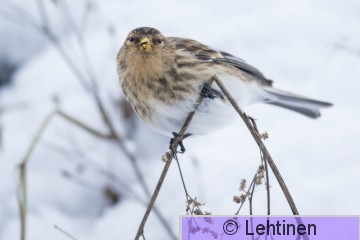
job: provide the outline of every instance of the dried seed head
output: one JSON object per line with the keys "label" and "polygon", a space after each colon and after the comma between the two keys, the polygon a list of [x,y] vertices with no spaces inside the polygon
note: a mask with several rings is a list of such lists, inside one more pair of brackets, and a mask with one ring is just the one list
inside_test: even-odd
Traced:
{"label": "dried seed head", "polygon": [[201,210],[198,208],[197,207],[194,211],[194,214],[197,215],[203,215]]}
{"label": "dried seed head", "polygon": [[234,202],[238,204],[241,202],[240,196],[234,196],[233,199]]}
{"label": "dried seed head", "polygon": [[246,201],[247,194],[241,194],[240,197],[240,202],[243,203]]}
{"label": "dried seed head", "polygon": [[263,173],[265,170],[264,164],[263,166],[262,164],[258,167],[257,172],[257,174]]}
{"label": "dried seed head", "polygon": [[241,179],[239,190],[241,191],[245,191],[246,185],[246,179],[242,178],[244,179]]}
{"label": "dried seed head", "polygon": [[262,183],[262,177],[256,177],[255,184],[257,185],[261,185]]}
{"label": "dried seed head", "polygon": [[172,158],[171,152],[167,152],[162,156],[161,160],[164,162],[167,162],[171,160]]}
{"label": "dried seed head", "polygon": [[265,131],[264,133],[260,134],[260,138],[263,140],[267,140],[265,139],[269,138],[269,136],[267,132]]}

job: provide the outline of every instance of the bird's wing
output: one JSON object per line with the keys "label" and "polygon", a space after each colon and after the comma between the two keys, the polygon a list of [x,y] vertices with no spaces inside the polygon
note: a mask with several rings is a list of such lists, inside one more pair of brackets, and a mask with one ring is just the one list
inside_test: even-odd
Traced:
{"label": "bird's wing", "polygon": [[273,81],[268,79],[256,68],[247,63],[243,60],[228,53],[220,51],[220,53],[222,56],[222,58],[218,58],[214,59],[214,61],[230,63],[229,64],[241,70],[246,72],[251,75],[255,77],[263,83],[263,84],[271,86]]}
{"label": "bird's wing", "polygon": [[225,52],[217,50],[191,39],[175,38],[168,38],[174,43],[176,50],[185,51],[193,56],[195,61],[202,62],[211,62],[219,64],[221,63],[225,63],[229,64],[234,67],[251,75],[257,79],[262,84],[270,86],[272,85],[272,80],[267,79],[259,70],[247,63],[243,60],[235,56]]}

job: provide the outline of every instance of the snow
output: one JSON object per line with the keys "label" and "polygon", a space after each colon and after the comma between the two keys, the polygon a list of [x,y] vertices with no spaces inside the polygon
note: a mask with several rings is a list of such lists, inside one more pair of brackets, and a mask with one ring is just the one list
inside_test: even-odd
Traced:
{"label": "snow", "polygon": [[[129,122],[120,116],[117,104],[123,99],[117,79],[114,59],[128,32],[138,26],[151,26],[157,28],[168,36],[178,36],[196,39],[218,49],[232,53],[257,67],[279,88],[334,103],[334,107],[322,111],[322,117],[315,121],[289,111],[266,105],[252,105],[245,112],[256,118],[260,131],[268,131],[270,138],[265,142],[279,168],[301,213],[311,215],[338,215],[360,214],[360,188],[358,182],[360,163],[357,152],[360,147],[358,138],[360,134],[358,105],[360,98],[358,93],[360,72],[359,42],[360,38],[359,17],[360,2],[354,0],[338,1],[239,1],[235,2],[211,1],[160,1],[95,1],[84,32],[84,45],[99,86],[100,95],[118,133],[129,135],[126,144],[135,155],[150,190],[154,189],[163,166],[161,156],[167,151],[168,139],[155,133],[137,119],[132,123],[133,131],[128,131]],[[78,239],[133,239],[145,209],[146,196],[133,171],[131,164],[117,144],[93,136],[58,117],[54,117],[33,153],[28,166],[28,213],[27,239],[70,239],[54,228],[54,224]],[[0,54],[21,65],[14,76],[14,84],[0,91],[0,122],[3,128],[0,152],[0,239],[19,239],[20,230],[17,200],[18,166],[37,131],[48,114],[58,106],[63,111],[103,133],[107,132],[93,99],[86,91],[54,46],[37,33],[26,26],[21,27],[5,20],[0,21],[2,40],[0,44]],[[260,163],[259,150],[240,118],[235,123],[211,134],[185,139],[187,153],[179,156],[189,193],[206,204],[203,208],[215,214],[233,214],[238,207],[232,200],[233,195],[239,194],[238,187],[242,177],[250,181]],[[175,161],[169,171],[156,204],[177,235],[179,216],[185,213],[185,196]],[[47,4],[52,28],[81,74],[88,74],[75,34],[64,26],[53,5]],[[291,214],[275,178],[271,175],[272,214]],[[153,212],[145,228],[146,239],[170,239]],[[266,213],[264,185],[255,192],[254,210],[257,215]],[[14,1],[39,22],[35,2]],[[110,205],[104,194],[105,187],[110,187],[119,193],[120,199],[116,205]],[[84,13],[83,0],[71,7],[72,17],[79,23]],[[26,41],[18,36],[26,33]],[[249,213],[245,207],[242,214]]]}

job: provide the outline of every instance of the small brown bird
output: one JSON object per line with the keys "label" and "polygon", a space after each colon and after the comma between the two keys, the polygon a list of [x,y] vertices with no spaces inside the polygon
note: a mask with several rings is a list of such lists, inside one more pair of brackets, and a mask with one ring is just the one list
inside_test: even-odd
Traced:
{"label": "small brown bird", "polygon": [[292,110],[312,118],[316,118],[320,116],[319,108],[332,106],[332,104],[304,97],[288,92],[272,88],[272,81],[266,78],[261,72],[244,61],[228,53],[217,50],[194,40],[174,37],[166,37],[156,29],[148,27],[141,27],[130,32],[119,52],[117,58],[117,67],[122,89],[126,98],[143,121],[158,131],[171,137],[173,132],[178,132],[188,115],[194,108],[198,96],[202,93],[205,98],[188,129],[188,134],[203,134],[226,125],[232,121],[236,115],[230,104],[223,95],[220,89],[214,84],[210,87],[205,84],[214,74],[218,77],[236,100],[241,107],[257,102],[262,102]]}

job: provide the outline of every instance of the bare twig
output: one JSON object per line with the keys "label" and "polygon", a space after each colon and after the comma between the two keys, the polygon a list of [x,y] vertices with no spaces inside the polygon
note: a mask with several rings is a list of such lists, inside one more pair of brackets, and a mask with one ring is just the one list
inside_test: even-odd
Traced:
{"label": "bare twig", "polygon": [[252,206],[253,200],[252,202],[254,193],[256,185],[255,181],[256,183],[257,173],[254,178],[254,183],[252,185],[251,192],[250,190],[249,203],[249,215],[253,215],[253,204]]}
{"label": "bare twig", "polygon": [[[262,163],[265,167],[265,174],[266,180],[265,180],[267,195],[267,215],[270,215],[270,189],[269,174],[267,161],[265,159],[263,153],[260,148],[260,154]],[[256,121],[254,118],[250,117],[249,118],[255,130],[258,134],[260,137],[261,135],[257,127]],[[267,134],[266,135],[267,137]]]}
{"label": "bare twig", "polygon": [[270,194],[270,183],[268,167],[267,161],[264,159],[264,155],[260,151],[262,161],[263,161],[265,167],[266,179],[266,183],[265,181],[266,186],[267,196],[267,215],[270,215],[271,212],[270,209],[271,204],[270,206],[271,201]]}
{"label": "bare twig", "polygon": [[[240,200],[240,205],[236,213],[234,214],[237,215],[238,215],[247,198],[250,194],[250,188],[251,190],[254,183],[255,185],[255,182],[257,174],[255,174],[252,181],[249,186],[247,190],[243,196],[244,196],[242,201],[240,198],[241,202]],[[234,197],[235,199],[235,196]]]}
{"label": "bare twig", "polygon": [[[135,240],[137,240],[143,235],[144,231],[144,227],[148,218],[149,215],[155,203],[157,197],[159,193],[165,178],[172,161],[172,160],[176,154],[178,146],[182,140],[185,133],[192,119],[201,103],[203,99],[203,95],[200,95],[194,108],[194,111],[190,112],[183,125],[181,129],[176,136],[171,146],[171,151],[166,153],[165,157],[166,161],[162,172],[150,201],[139,227],[135,237]],[[212,76],[208,82],[210,86],[215,79],[215,76]]]}
{"label": "bare twig", "polygon": [[68,237],[73,240],[75,240],[77,239],[70,234],[61,228],[56,225],[54,225],[54,228],[58,230],[62,233]]}
{"label": "bare twig", "polygon": [[[124,142],[122,138],[117,134],[113,125],[110,118],[106,112],[104,105],[100,98],[98,94],[98,87],[97,83],[96,78],[92,69],[88,54],[83,46],[83,38],[78,35],[79,33],[76,30],[75,26],[73,26],[73,30],[75,34],[77,34],[83,60],[84,60],[91,84],[91,86],[88,85],[86,77],[82,74],[67,52],[63,48],[57,39],[54,35],[50,30],[43,31],[43,33],[55,47],[73,72],[75,74],[82,85],[93,97],[96,105],[105,124],[109,130],[109,137],[114,139],[118,144],[120,148],[130,161],[132,167],[138,180],[146,195],[150,198],[151,193],[143,177],[140,167],[139,167],[135,156],[129,151]],[[155,209],[156,215],[159,217],[160,221],[173,239],[177,238],[172,232],[170,227],[157,209]],[[73,21],[68,24],[74,24]],[[40,11],[45,8],[39,9]],[[44,12],[43,15],[47,15]],[[40,2],[42,4],[44,3]]]}
{"label": "bare twig", "polygon": [[[45,145],[54,150],[62,154],[74,156],[81,156],[82,159],[87,159],[87,163],[92,164],[94,169],[100,174],[115,182],[115,184],[118,184],[123,190],[128,195],[145,206],[146,207],[148,203],[147,199],[145,199],[137,194],[134,190],[127,182],[123,180],[117,175],[105,168],[100,165],[93,159],[89,156],[85,155],[77,149],[70,152],[67,151],[61,147],[52,143],[46,142],[45,141]],[[168,233],[171,238],[175,240],[178,237],[173,233],[169,224],[158,208],[154,207],[153,211],[158,218],[160,222],[164,227]],[[68,159],[70,158],[65,158]]]}
{"label": "bare twig", "polygon": [[282,190],[294,215],[299,215],[299,213],[294,202],[292,197],[279,171],[267,149],[261,139],[257,131],[256,131],[249,118],[240,108],[237,103],[222,83],[215,75],[215,81],[224,94],[243,120],[253,137],[255,141],[263,153],[264,154],[264,158],[269,164]]}
{"label": "bare twig", "polygon": [[[72,52],[69,53],[60,42],[56,35],[51,30],[48,24],[44,19],[48,18],[45,6],[43,0],[38,0],[38,9],[41,16],[42,23],[40,25],[34,22],[32,26],[35,30],[44,35],[54,46],[70,69],[75,75],[83,88],[94,98],[96,105],[105,124],[108,128],[110,133],[108,137],[116,141],[120,148],[129,159],[136,176],[139,181],[142,188],[147,196],[150,198],[151,193],[143,177],[142,173],[135,157],[127,148],[121,137],[117,134],[109,116],[101,99],[98,94],[98,86],[95,74],[92,69],[91,63],[87,52],[84,46],[84,39],[76,29],[74,21],[71,19],[64,19],[68,24],[73,25],[71,28],[77,36],[78,44],[80,48],[82,58],[84,62],[87,73],[87,77],[84,73],[82,73],[71,57]],[[171,230],[170,226],[161,214],[155,207],[154,211],[159,218],[160,221],[172,239],[176,239],[175,235]],[[63,8],[64,14],[70,14],[68,9]]]}
{"label": "bare twig", "polygon": [[181,168],[179,161],[176,154],[175,153],[174,157],[176,161],[179,172],[183,187],[187,200],[188,200],[188,196],[189,196],[185,182]]}
{"label": "bare twig", "polygon": [[180,176],[185,194],[187,204],[186,208],[186,212],[189,213],[189,211],[192,216],[193,214],[200,215],[208,215],[211,213],[207,212],[203,212],[200,207],[201,205],[205,205],[198,201],[196,197],[194,198],[189,194],[186,186],[185,181],[180,164],[176,153],[174,156],[175,161],[176,161]]}
{"label": "bare twig", "polygon": [[54,114],[54,111],[47,116],[47,117],[41,126],[39,130],[35,136],[31,144],[26,153],[24,158],[20,164],[19,188],[18,189],[18,202],[20,211],[21,229],[21,240],[25,240],[26,236],[26,225],[27,203],[27,185],[26,176],[27,164],[30,157],[42,134],[48,125],[50,121]]}
{"label": "bare twig", "polygon": [[111,133],[105,134],[94,129],[86,125],[80,121],[76,119],[71,116],[60,110],[59,110],[55,112],[55,113],[67,120],[71,123],[79,127],[97,137],[103,138],[106,139],[111,139],[114,137]]}
{"label": "bare twig", "polygon": [[[238,113],[243,120],[253,137],[263,154],[264,159],[268,162],[285,196],[292,211],[294,215],[299,215],[298,211],[291,195],[276,165],[264,144],[257,130],[252,123],[250,117],[245,114],[240,108],[237,103],[222,83],[215,75],[214,80],[219,87],[225,95],[234,108]],[[301,218],[295,218],[299,225],[302,222]],[[308,240],[308,236],[306,234],[302,237],[306,240]]]}
{"label": "bare twig", "polygon": [[[33,152],[45,130],[51,121],[55,116],[59,116],[78,127],[91,134],[97,137],[106,139],[113,140],[114,136],[111,134],[105,134],[98,131],[90,127],[83,123],[60,110],[55,110],[50,113],[41,125],[38,131],[32,141],[28,149],[26,154],[20,164],[20,171],[18,191],[18,202],[20,210],[21,230],[21,240],[25,240],[26,226],[27,200],[27,187],[26,176],[27,164]],[[161,215],[160,211],[156,208],[154,208],[154,212],[157,217],[161,223],[172,239],[176,239],[175,235],[172,231],[169,224],[167,223],[165,218]],[[134,156],[127,151],[126,153],[130,155],[133,160],[132,163],[136,162]],[[142,176],[140,172],[137,173]],[[119,138],[115,139],[119,141]]]}
{"label": "bare twig", "polygon": [[160,177],[154,192],[150,200],[150,202],[147,208],[140,225],[137,232],[135,239],[139,239],[139,237],[143,235],[143,230],[148,217],[153,207],[158,194],[159,193],[166,175],[170,166],[172,158],[169,159],[168,157],[168,159],[166,162]]}
{"label": "bare twig", "polygon": [[[68,51],[56,35],[51,28],[48,20],[49,18],[44,0],[37,0],[37,6],[41,22],[39,23],[19,6],[15,3],[6,2],[9,11],[1,9],[0,16],[4,15],[9,20],[19,24],[28,24],[36,31],[47,38],[53,45],[70,69],[77,78],[81,85],[93,98],[101,116],[105,124],[109,131],[109,135],[103,135],[106,137],[117,142],[120,148],[128,158],[135,173],[135,175],[146,195],[150,198],[151,193],[145,181],[141,170],[137,162],[136,156],[128,150],[121,136],[117,134],[110,118],[106,111],[104,104],[98,93],[98,83],[95,74],[93,70],[88,52],[84,45],[84,39],[82,30],[76,26],[73,17],[70,12],[70,8],[65,1],[61,1],[60,6],[54,6],[60,9],[63,22],[69,25],[69,29],[76,35],[77,43],[80,49],[80,54],[84,64],[86,73],[82,71],[73,59],[72,55],[75,51]],[[172,239],[176,239],[176,235],[172,231],[169,225],[158,209],[154,208],[154,212]],[[87,15],[90,11],[88,5],[87,7]],[[21,12],[24,14],[15,14]]]}
{"label": "bare twig", "polygon": [[49,114],[41,125],[35,136],[32,141],[24,157],[19,166],[20,170],[18,192],[18,202],[20,210],[21,228],[21,240],[25,240],[26,228],[27,201],[27,184],[26,177],[27,165],[31,156],[41,137],[54,116],[58,115],[86,131],[98,137],[108,138],[109,136],[95,130],[75,119],[71,117],[65,113],[59,110],[55,110]]}
{"label": "bare twig", "polygon": [[[262,154],[262,160],[268,163],[274,173],[294,215],[298,215],[299,214],[292,198],[283,179],[267,149],[263,143],[261,138],[263,137],[258,130],[254,119],[249,117],[241,110],[236,102],[228,91],[217,77],[213,76],[209,81],[210,86],[214,80],[215,81],[234,108],[242,118],[260,149]],[[175,138],[171,147],[171,152],[166,154],[166,163],[163,170],[149,204],[137,232],[135,239],[137,240],[141,236],[143,236],[145,224],[155,202],[173,158],[177,159],[176,152],[178,145],[182,139],[191,120],[202,100],[202,96],[200,96],[194,111],[190,113],[178,135]],[[263,164],[266,174],[266,181],[268,210],[268,214],[270,214],[270,200],[269,179],[267,165]],[[252,199],[256,183],[257,173],[249,187],[247,194],[251,191],[249,199],[250,203],[250,214],[252,214]],[[186,196],[191,198],[188,193],[183,177],[180,166],[178,165]],[[239,212],[244,202],[243,201],[236,215]]]}

